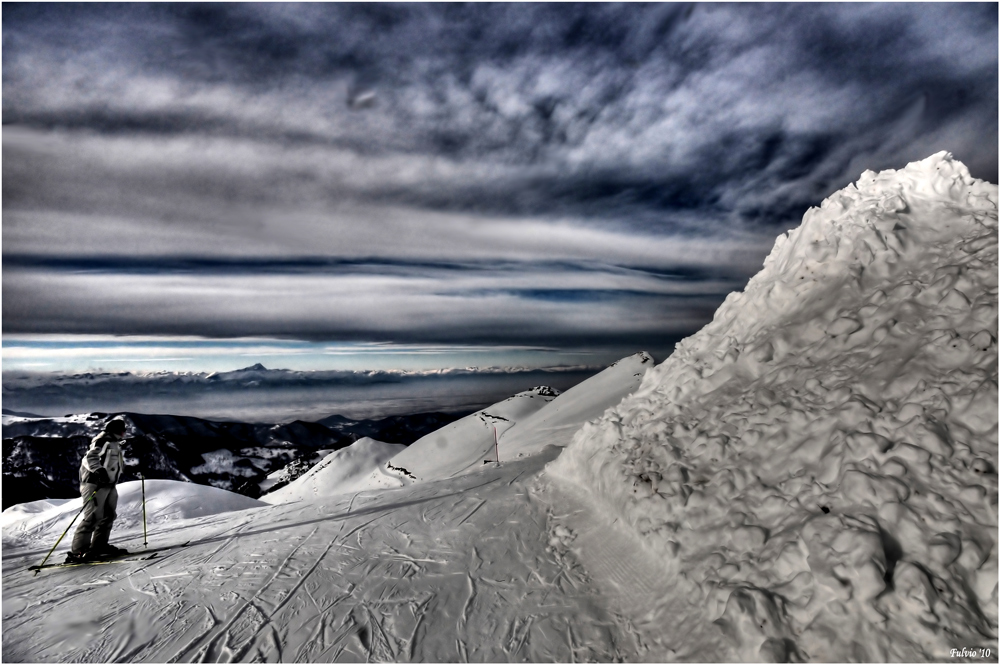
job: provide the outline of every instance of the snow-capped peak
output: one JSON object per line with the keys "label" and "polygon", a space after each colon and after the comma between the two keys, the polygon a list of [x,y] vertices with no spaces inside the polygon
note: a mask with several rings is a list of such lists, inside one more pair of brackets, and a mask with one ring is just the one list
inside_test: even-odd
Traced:
{"label": "snow-capped peak", "polygon": [[548,472],[584,488],[597,505],[628,524],[637,541],[662,560],[678,597],[691,597],[689,611],[726,627],[731,659],[884,660],[934,660],[960,642],[995,638],[997,598],[996,526],[997,482],[997,186],[976,179],[946,152],[895,171],[870,172],[807,212],[800,227],[779,238],[761,270],[741,293],[731,293],[707,327],[680,343],[667,361],[647,373],[640,388],[595,424],[584,427]]}

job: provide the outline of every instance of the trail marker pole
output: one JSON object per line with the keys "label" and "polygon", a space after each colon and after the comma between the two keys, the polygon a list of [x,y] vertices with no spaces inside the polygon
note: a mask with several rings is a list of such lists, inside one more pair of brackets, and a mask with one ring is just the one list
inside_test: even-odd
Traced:
{"label": "trail marker pole", "polygon": [[498,428],[494,427],[495,441],[495,457],[498,467],[500,464],[498,449],[498,438],[497,429]]}
{"label": "trail marker pole", "polygon": [[[87,503],[95,498],[97,491],[95,490],[86,500],[84,500],[81,509],[73,519],[48,553],[39,566],[44,566],[51,555],[69,530],[82,513]],[[39,571],[37,569],[34,574],[37,576]]]}
{"label": "trail marker pole", "polygon": [[143,518],[144,543],[144,548],[148,546],[147,539],[147,532],[146,509],[145,499],[144,484],[144,476],[140,473],[141,484],[142,494],[142,510]]}

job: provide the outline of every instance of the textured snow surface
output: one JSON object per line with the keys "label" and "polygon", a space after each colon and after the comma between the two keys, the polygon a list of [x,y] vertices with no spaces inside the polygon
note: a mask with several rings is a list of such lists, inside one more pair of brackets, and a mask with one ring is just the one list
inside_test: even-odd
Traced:
{"label": "textured snow surface", "polygon": [[[40,561],[65,526],[62,522],[35,529],[31,546],[3,547],[3,654],[5,662],[612,662],[630,660],[647,649],[628,618],[605,602],[559,536],[551,531],[554,504],[536,478],[558,450],[551,447],[541,454],[441,481],[418,483],[404,488],[294,502],[191,519],[163,521],[149,533],[150,548],[189,542],[187,547],[164,551],[150,561],[44,571],[36,577],[26,567]],[[135,513],[122,513],[111,542],[141,551],[142,531]]]}
{"label": "textured snow surface", "polygon": [[[540,387],[490,407],[439,439],[428,438],[414,467],[428,475],[399,488],[362,491],[353,479],[399,447],[369,439],[339,451],[286,487],[288,500],[273,506],[229,494],[239,507],[259,507],[185,519],[158,515],[185,493],[220,492],[188,483],[166,501],[158,496],[175,485],[146,486],[151,522],[150,547],[189,542],[188,547],[165,551],[152,561],[46,571],[36,577],[25,569],[43,558],[80,505],[68,501],[59,518],[23,524],[14,519],[4,527],[3,580],[3,651],[5,661],[84,662],[296,661],[543,662],[663,660],[659,638],[641,636],[615,590],[603,595],[570,549],[573,538],[563,523],[586,512],[572,497],[557,497],[539,474],[561,449],[553,444],[494,464],[483,465],[479,453],[493,450],[493,423],[511,428],[542,411],[553,442],[565,444],[573,430],[636,387],[651,358],[642,354],[626,359],[560,400],[554,391]],[[141,507],[133,500],[123,501],[111,542],[134,550],[142,550]],[[622,542],[593,538],[598,560],[613,558]],[[604,528],[585,519],[571,526],[584,538]],[[64,541],[54,556],[61,561],[67,545]],[[228,493],[214,494],[221,509]],[[29,508],[19,507],[21,518],[29,517]],[[628,569],[643,569],[641,559]]]}
{"label": "textured snow surface", "polygon": [[639,389],[596,423],[585,426],[547,472],[585,491],[591,506],[621,525],[661,562],[657,581],[685,622],[664,627],[676,657],[697,658],[706,636],[690,624],[717,626],[718,657],[727,660],[943,660],[965,644],[997,648],[997,186],[972,179],[964,165],[942,152],[898,171],[869,172],[807,213],[800,227],[781,237],[744,292],[730,294],[709,325],[680,344],[673,355],[646,375]]}

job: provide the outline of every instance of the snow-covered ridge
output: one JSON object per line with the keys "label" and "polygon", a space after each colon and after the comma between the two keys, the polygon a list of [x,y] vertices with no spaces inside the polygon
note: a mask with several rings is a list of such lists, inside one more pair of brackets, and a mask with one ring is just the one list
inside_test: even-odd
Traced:
{"label": "snow-covered ridge", "polygon": [[520,421],[505,434],[502,440],[502,451],[508,457],[533,454],[550,445],[566,447],[575,432],[585,423],[597,418],[638,387],[646,371],[654,366],[654,359],[647,352],[639,352],[615,362],[607,369],[558,395],[543,408]]}
{"label": "snow-covered ridge", "polygon": [[487,458],[495,459],[495,449],[499,438],[519,421],[541,409],[554,399],[554,389],[543,386],[522,392],[461,419],[423,437],[379,466],[367,478],[352,486],[351,490],[396,488],[419,482],[449,478],[481,467]]}
{"label": "snow-covered ridge", "polygon": [[275,504],[370,490],[395,489],[425,482],[446,479],[482,470],[485,462],[495,462],[498,451],[502,464],[537,454],[549,446],[564,447],[574,432],[637,388],[645,370],[653,365],[652,357],[643,351],[628,357],[563,393],[548,386],[536,386],[449,424],[421,438],[406,448],[364,438],[349,447],[329,455],[312,470],[265,498],[266,502]]}
{"label": "snow-covered ridge", "polygon": [[646,367],[652,367],[652,357],[643,351],[618,361],[603,371],[563,393],[545,385],[532,388],[470,415],[422,438],[391,460],[393,466],[406,472],[385,472],[383,466],[372,476],[369,488],[392,487],[418,482],[448,478],[480,469],[485,461],[496,461],[497,452],[502,462],[538,453],[548,446],[565,446],[571,434],[588,421],[596,418],[637,388]]}
{"label": "snow-covered ridge", "polygon": [[304,474],[287,485],[262,498],[265,503],[278,504],[343,494],[363,488],[365,478],[381,465],[405,450],[406,445],[386,443],[365,437],[347,447],[329,454]]}
{"label": "snow-covered ridge", "polygon": [[946,152],[896,171],[870,172],[807,212],[800,227],[779,238],[761,270],[741,293],[730,294],[709,325],[677,346],[673,355],[646,375],[639,389],[596,423],[586,425],[547,472],[585,489],[598,507],[627,524],[647,550],[663,560],[663,575],[689,600],[690,612],[722,627],[732,660],[803,658],[809,660],[937,660],[958,644],[997,645],[997,186],[976,179]]}

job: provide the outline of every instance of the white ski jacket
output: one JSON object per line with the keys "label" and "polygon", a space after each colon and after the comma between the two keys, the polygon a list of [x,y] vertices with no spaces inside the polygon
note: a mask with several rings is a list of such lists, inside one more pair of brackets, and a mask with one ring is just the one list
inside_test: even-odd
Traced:
{"label": "white ski jacket", "polygon": [[124,467],[124,458],[119,444],[119,440],[103,431],[102,433],[93,438],[89,448],[82,460],[80,470],[80,484],[104,484],[99,477],[98,471],[103,468],[107,473],[111,485],[117,484]]}

